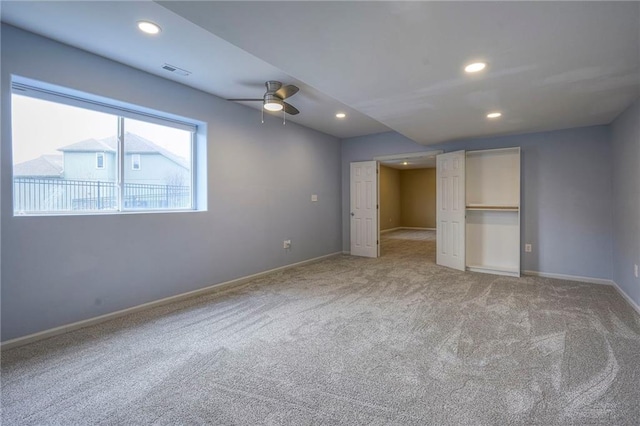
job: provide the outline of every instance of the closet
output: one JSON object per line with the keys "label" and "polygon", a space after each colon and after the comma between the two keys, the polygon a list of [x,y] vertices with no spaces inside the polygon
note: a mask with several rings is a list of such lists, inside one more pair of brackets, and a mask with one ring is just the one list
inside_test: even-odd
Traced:
{"label": "closet", "polygon": [[437,208],[438,246],[437,263],[457,269],[513,276],[520,276],[520,147],[510,148],[446,153],[438,156],[437,185]]}
{"label": "closet", "polygon": [[520,276],[520,148],[498,149],[466,152],[466,268],[473,271]]}

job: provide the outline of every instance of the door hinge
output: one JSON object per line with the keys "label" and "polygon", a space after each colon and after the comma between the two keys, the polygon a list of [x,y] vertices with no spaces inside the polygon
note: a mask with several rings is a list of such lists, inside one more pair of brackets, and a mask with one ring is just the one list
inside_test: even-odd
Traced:
{"label": "door hinge", "polygon": [[377,203],[376,208],[379,209],[379,205]]}
{"label": "door hinge", "polygon": [[377,240],[376,242],[377,246],[379,244],[379,240]]}

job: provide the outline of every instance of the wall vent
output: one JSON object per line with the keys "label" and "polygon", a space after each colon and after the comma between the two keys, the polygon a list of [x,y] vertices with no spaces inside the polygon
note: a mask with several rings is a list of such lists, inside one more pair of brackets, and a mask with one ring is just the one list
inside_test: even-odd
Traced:
{"label": "wall vent", "polygon": [[165,63],[162,67],[163,69],[181,76],[188,76],[192,73],[191,72],[172,65],[168,64]]}

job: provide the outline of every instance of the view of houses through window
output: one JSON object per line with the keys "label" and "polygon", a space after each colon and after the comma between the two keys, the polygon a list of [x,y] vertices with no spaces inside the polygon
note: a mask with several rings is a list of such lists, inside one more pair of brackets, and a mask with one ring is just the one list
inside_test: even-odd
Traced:
{"label": "view of houses through window", "polygon": [[12,93],[13,183],[14,215],[77,212],[99,212],[104,211],[193,209],[192,164],[193,132],[155,122],[144,121],[23,95]]}

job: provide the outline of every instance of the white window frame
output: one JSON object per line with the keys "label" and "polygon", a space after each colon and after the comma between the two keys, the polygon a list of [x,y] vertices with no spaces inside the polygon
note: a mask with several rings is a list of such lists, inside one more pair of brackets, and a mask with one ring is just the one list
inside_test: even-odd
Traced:
{"label": "white window frame", "polygon": [[[141,156],[138,152],[137,154],[131,154],[131,168],[133,171],[137,171],[141,170]],[[136,169],[136,163],[138,167]],[[136,160],[137,158],[137,162]]]}
{"label": "white window frame", "polygon": [[[96,169],[101,169],[99,170],[105,169],[105,165],[106,157],[104,152],[96,152]],[[102,165],[100,165],[100,157],[102,160]]]}
{"label": "white window frame", "polygon": [[[114,210],[46,211],[28,214],[27,216],[106,214],[146,213],[179,211],[198,211],[198,205],[206,206],[206,200],[199,200],[197,195],[204,196],[198,191],[197,148],[197,136],[200,123],[181,117],[151,109],[58,86],[51,84],[13,75],[11,85],[13,93],[34,98],[114,115],[118,117],[118,141],[116,155],[116,160],[118,169],[117,178],[117,190],[118,208]],[[124,175],[125,158],[124,139],[125,132],[123,123],[125,118],[133,119],[189,131],[191,135],[191,155],[189,159],[191,167],[190,186],[190,207],[169,209],[163,208],[151,209],[137,209],[125,208],[123,199],[125,182]],[[96,153],[96,169],[102,169],[106,168],[106,157],[105,153]],[[103,168],[98,167],[97,159],[99,154],[103,155]],[[139,161],[140,168],[135,170],[141,170],[141,157]]]}

